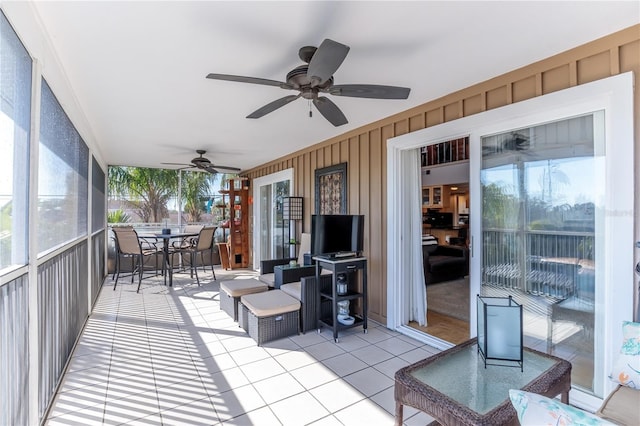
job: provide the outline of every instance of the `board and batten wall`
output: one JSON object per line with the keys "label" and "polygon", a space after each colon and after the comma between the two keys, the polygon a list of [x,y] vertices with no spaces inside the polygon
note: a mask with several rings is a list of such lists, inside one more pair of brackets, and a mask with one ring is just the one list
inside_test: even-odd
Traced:
{"label": "board and batten wall", "polygon": [[[314,170],[347,161],[348,197],[348,214],[365,214],[365,243],[364,253],[368,260],[369,317],[386,325],[387,297],[387,267],[385,259],[387,250],[387,228],[386,193],[395,189],[386,187],[386,141],[390,138],[560,90],[627,72],[633,70],[635,83],[634,106],[635,186],[640,189],[640,53],[640,25],[636,25],[578,47],[445,96],[322,142],[247,171],[243,175],[253,179],[293,167],[296,193],[291,195],[304,197],[304,232],[310,232],[310,225],[315,203],[314,194]],[[640,241],[640,219],[635,215],[635,239]],[[640,197],[636,196],[634,212],[640,211]]]}

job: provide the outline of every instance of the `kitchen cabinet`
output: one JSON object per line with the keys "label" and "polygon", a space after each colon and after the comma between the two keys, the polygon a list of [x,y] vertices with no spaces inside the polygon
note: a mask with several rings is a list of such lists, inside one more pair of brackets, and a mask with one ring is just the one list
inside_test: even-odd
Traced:
{"label": "kitchen cabinet", "polygon": [[450,203],[450,195],[449,186],[438,185],[436,186],[422,186],[422,205],[423,209],[430,208],[448,208]]}

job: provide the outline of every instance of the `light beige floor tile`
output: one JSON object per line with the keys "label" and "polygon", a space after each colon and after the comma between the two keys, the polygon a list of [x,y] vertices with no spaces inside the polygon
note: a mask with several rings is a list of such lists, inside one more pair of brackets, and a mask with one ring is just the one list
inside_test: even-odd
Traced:
{"label": "light beige floor tile", "polygon": [[200,375],[212,374],[229,369],[238,367],[232,355],[227,353],[223,353],[211,357],[201,358],[194,357],[193,363],[195,367]]}
{"label": "light beige floor tile", "polygon": [[259,381],[285,372],[284,368],[275,360],[270,357],[269,358],[244,365],[239,367],[251,382]]}
{"label": "light beige floor tile", "polygon": [[432,417],[427,414],[423,412],[418,412],[418,413],[408,418],[404,415],[403,424],[407,426],[422,426],[427,425],[434,421],[433,417]]}
{"label": "light beige floor tile", "polygon": [[223,371],[215,373],[204,375],[201,376],[201,380],[205,389],[210,396],[216,395],[236,388],[244,386],[250,383],[245,374],[241,371],[239,367],[234,367],[236,368],[227,369]]}
{"label": "light beige floor tile", "polygon": [[394,385],[394,381],[388,377],[372,367],[359,371],[347,376],[343,377],[343,379],[352,385],[356,389],[368,397]]}
{"label": "light beige floor tile", "polygon": [[60,416],[67,413],[85,410],[92,413],[96,410],[103,410],[106,397],[106,384],[98,384],[100,385],[91,386],[79,389],[75,389],[68,392],[57,393],[52,408],[49,414],[51,417]]}
{"label": "light beige floor tile", "polygon": [[90,407],[80,410],[78,410],[60,415],[53,415],[56,413],[51,413],[49,419],[45,424],[47,426],[97,426],[103,424],[104,408],[104,404],[98,406]]}
{"label": "light beige floor tile", "polygon": [[375,328],[369,328],[368,331],[360,336],[361,338],[370,343],[378,343],[384,340],[391,338],[390,335],[382,331],[377,327]]}
{"label": "light beige floor tile", "polygon": [[[200,380],[190,380],[180,383],[176,383],[170,386],[157,388],[156,390],[159,404],[161,410],[170,409],[174,407],[188,404],[204,400],[205,403],[209,404],[211,409],[213,409],[209,401],[209,394],[204,388]],[[203,404],[194,404],[198,406]]]}
{"label": "light beige floor tile", "polygon": [[246,348],[233,351],[231,354],[236,364],[239,366],[272,357],[267,351],[261,347],[257,346],[250,346]]}
{"label": "light beige floor tile", "polygon": [[297,369],[301,367],[315,363],[316,359],[312,356],[306,352],[299,349],[298,350],[288,351],[274,356],[274,358],[285,370],[290,371]]}
{"label": "light beige floor tile", "polygon": [[211,425],[219,422],[218,416],[209,397],[201,400],[193,401],[167,409],[163,409],[160,413],[162,420],[162,425],[188,425],[192,426],[203,425]]}
{"label": "light beige floor tile", "polygon": [[329,382],[339,377],[336,373],[322,363],[315,363],[290,371],[290,374],[303,386],[308,390]]}
{"label": "light beige floor tile", "polygon": [[393,358],[392,354],[382,349],[375,345],[371,345],[366,347],[349,352],[356,357],[369,365],[374,365],[387,360]]}
{"label": "light beige floor tile", "polygon": [[429,357],[433,354],[421,347],[405,353],[398,356],[407,361],[411,364],[419,361]]}
{"label": "light beige floor tile", "polygon": [[410,351],[416,349],[416,346],[412,344],[407,342],[399,337],[394,337],[382,341],[376,344],[376,346],[396,356],[397,356]]}
{"label": "light beige floor tile", "polygon": [[347,353],[331,358],[330,358],[321,362],[333,371],[340,376],[345,376],[368,367],[368,365],[361,360],[352,355],[348,353]]}
{"label": "light beige floor tile", "polygon": [[409,362],[398,357],[394,357],[380,363],[374,365],[373,367],[377,370],[384,374],[391,379],[395,379],[395,373],[400,369],[410,364]]}
{"label": "light beige floor tile", "polygon": [[262,347],[272,356],[276,356],[287,353],[291,351],[299,351],[301,350],[300,346],[294,343],[291,339],[287,338],[285,339],[280,339],[263,344]]}
{"label": "light beige floor tile", "polygon": [[393,415],[395,415],[395,404],[394,387],[392,386],[370,397],[370,400],[378,404],[388,412]]}
{"label": "light beige floor tile", "polygon": [[72,371],[65,374],[64,378],[59,390],[61,392],[65,392],[73,389],[82,388],[89,386],[94,386],[101,383],[106,383],[109,378],[109,369],[108,365],[99,365],[93,368]]}
{"label": "light beige floor tile", "polygon": [[322,406],[310,393],[305,392],[270,405],[270,407],[282,424],[286,426],[303,425],[313,422],[330,414],[327,409]]}
{"label": "light beige floor tile", "polygon": [[344,380],[338,379],[317,387],[309,391],[329,412],[334,412],[351,405],[365,398],[365,396]]}
{"label": "light beige floor tile", "polygon": [[261,425],[270,426],[276,426],[281,425],[281,423],[269,407],[263,407],[256,410],[252,411],[231,419],[224,422],[223,425],[236,426]]}
{"label": "light beige floor tile", "polygon": [[375,403],[367,399],[365,399],[353,405],[335,413],[334,416],[345,425],[390,425],[394,424],[394,416]]}
{"label": "light beige floor tile", "polygon": [[218,395],[215,395],[210,398],[216,410],[218,416],[221,421],[225,421],[265,406],[266,404],[255,388],[251,385],[246,385],[241,387],[238,387]]}
{"label": "light beige floor tile", "polygon": [[156,414],[160,411],[157,398],[155,391],[151,391],[134,395],[119,399],[107,400],[105,407],[104,419],[106,424],[117,424],[129,422],[133,420]]}
{"label": "light beige floor tile", "polygon": [[331,415],[329,415],[309,424],[311,426],[343,426],[343,422],[342,424],[335,416]]}
{"label": "light beige floor tile", "polygon": [[305,334],[296,335],[288,338],[299,346],[304,348],[304,347],[316,344],[325,342],[327,340],[323,336],[313,331],[310,331]]}
{"label": "light beige floor tile", "polygon": [[271,404],[305,391],[305,389],[290,373],[285,373],[260,381],[252,383],[253,385],[267,404]]}
{"label": "light beige floor tile", "polygon": [[333,342],[325,341],[320,343],[307,346],[303,349],[311,356],[320,361],[332,357],[346,353],[341,347]]}
{"label": "light beige floor tile", "polygon": [[235,336],[227,339],[221,340],[222,343],[227,350],[230,353],[236,350],[245,348],[256,345],[255,341],[252,339],[245,333],[244,335]]}
{"label": "light beige floor tile", "polygon": [[[360,337],[362,333],[357,334],[353,333],[352,334],[339,335],[339,342],[335,344],[346,352],[350,352],[371,345],[370,343]],[[331,343],[333,341],[331,337]]]}

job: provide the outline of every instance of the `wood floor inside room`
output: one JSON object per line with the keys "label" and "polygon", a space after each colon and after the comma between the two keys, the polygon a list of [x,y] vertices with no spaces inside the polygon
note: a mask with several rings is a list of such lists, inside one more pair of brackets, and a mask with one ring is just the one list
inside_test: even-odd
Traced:
{"label": "wood floor inside room", "polygon": [[420,326],[417,322],[411,321],[408,325],[414,328],[433,336],[454,344],[459,344],[469,339],[470,331],[469,322],[455,318],[429,310],[427,312],[427,326],[425,327]]}

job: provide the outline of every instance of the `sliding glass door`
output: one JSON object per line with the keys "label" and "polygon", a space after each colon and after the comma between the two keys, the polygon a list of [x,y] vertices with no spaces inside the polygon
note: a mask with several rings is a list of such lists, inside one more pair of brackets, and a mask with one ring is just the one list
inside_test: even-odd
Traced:
{"label": "sliding glass door", "polygon": [[[634,298],[637,291],[634,275],[634,190],[633,76],[628,73],[560,91],[399,136],[388,141],[388,188],[399,187],[408,174],[401,160],[403,152],[461,135],[469,135],[470,161],[470,299],[483,295],[512,296],[524,304],[525,345],[570,360],[573,366],[571,402],[594,411],[615,385],[608,377],[622,341],[622,322],[632,319]],[[410,310],[411,282],[403,275],[412,252],[402,244],[406,231],[402,225],[409,220],[409,204],[394,191],[388,193],[388,326],[430,344],[439,344],[429,336],[423,337],[403,321]],[[470,303],[470,338],[477,333],[476,303]]]}
{"label": "sliding glass door", "polygon": [[604,176],[603,157],[604,153],[603,112],[595,113],[481,137],[482,159],[481,171],[482,221],[482,294],[486,296],[511,296],[524,307],[524,341],[526,346],[554,354],[572,362],[572,384],[589,393],[594,392],[594,368],[597,352],[594,347],[595,318],[601,315],[602,303],[596,303],[596,277],[602,264],[596,248],[602,245],[604,200],[603,187]]}
{"label": "sliding glass door", "polygon": [[282,218],[282,198],[290,195],[292,190],[293,171],[290,169],[256,179],[253,183],[254,191],[254,222],[256,226],[254,233],[254,268],[258,270],[261,259],[275,259],[289,256],[289,245],[284,243],[289,234],[289,229],[285,229],[288,224]]}

